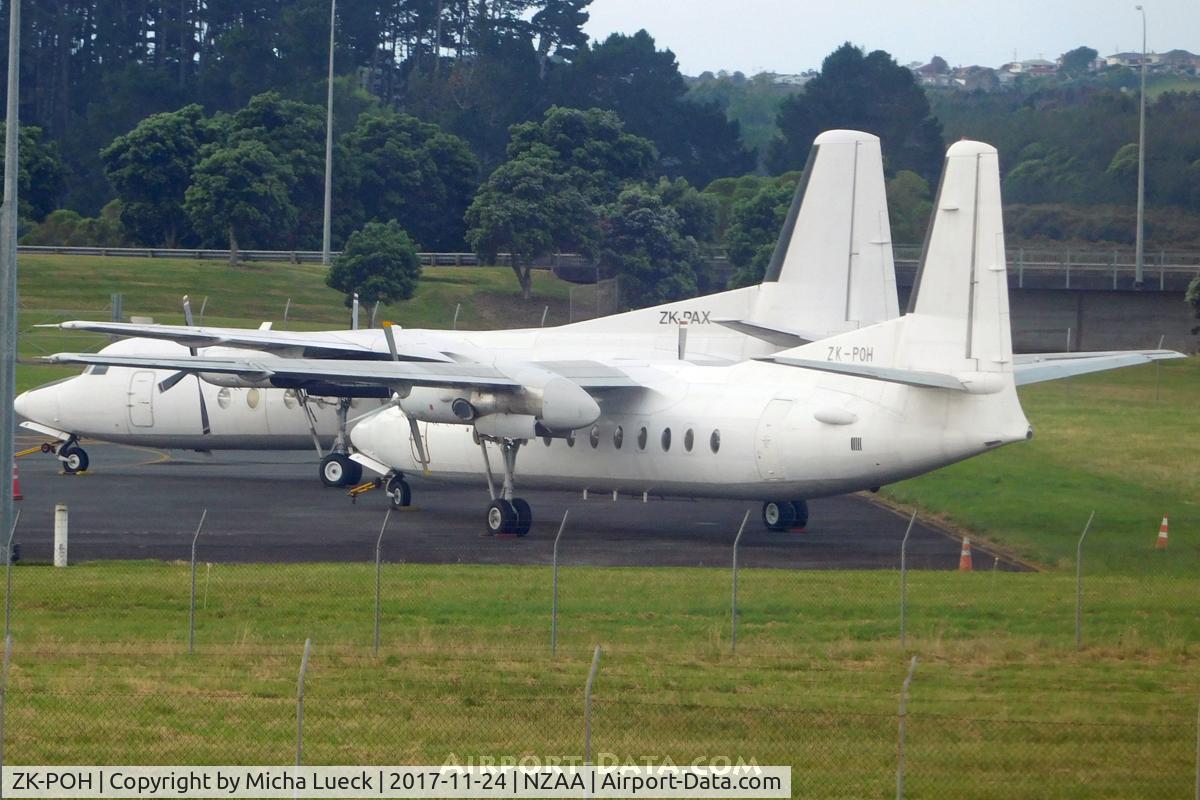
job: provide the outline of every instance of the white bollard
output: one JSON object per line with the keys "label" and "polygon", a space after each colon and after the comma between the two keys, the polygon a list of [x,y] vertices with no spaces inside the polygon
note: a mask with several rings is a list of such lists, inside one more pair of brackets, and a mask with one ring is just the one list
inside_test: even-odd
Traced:
{"label": "white bollard", "polygon": [[66,567],[68,563],[68,507],[64,504],[57,504],[55,508],[54,537],[54,567]]}

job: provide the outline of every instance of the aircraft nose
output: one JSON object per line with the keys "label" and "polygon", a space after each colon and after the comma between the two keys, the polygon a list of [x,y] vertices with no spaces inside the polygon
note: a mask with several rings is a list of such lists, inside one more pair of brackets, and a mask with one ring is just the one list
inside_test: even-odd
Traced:
{"label": "aircraft nose", "polygon": [[24,392],[14,399],[14,409],[17,414],[28,420],[49,424],[55,424],[58,420],[58,405],[56,391],[40,388]]}

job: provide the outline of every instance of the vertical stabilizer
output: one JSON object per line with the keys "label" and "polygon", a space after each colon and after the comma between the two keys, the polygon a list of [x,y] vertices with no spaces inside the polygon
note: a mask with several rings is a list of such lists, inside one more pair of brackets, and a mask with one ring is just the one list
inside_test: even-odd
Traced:
{"label": "vertical stabilizer", "polygon": [[898,317],[894,267],[879,137],[858,131],[834,130],[817,136],[768,267],[752,319],[761,324],[795,328],[828,333],[849,330]]}
{"label": "vertical stabilizer", "polygon": [[917,327],[927,332],[934,320],[941,334],[919,360],[936,362],[926,366],[993,372],[1010,372],[1012,359],[1005,251],[997,151],[993,146],[973,141],[960,141],[949,148],[932,220],[910,302],[909,314],[930,320]]}

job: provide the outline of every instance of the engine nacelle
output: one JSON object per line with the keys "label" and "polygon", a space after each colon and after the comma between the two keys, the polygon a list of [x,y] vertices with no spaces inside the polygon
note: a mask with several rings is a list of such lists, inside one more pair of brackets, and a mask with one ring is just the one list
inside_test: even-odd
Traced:
{"label": "engine nacelle", "polygon": [[470,420],[465,420],[456,413],[455,408],[457,401],[464,400],[467,393],[457,389],[438,387],[414,387],[407,396],[399,400],[398,405],[407,415],[420,421],[440,423],[463,424]]}
{"label": "engine nacelle", "polygon": [[[532,371],[520,377],[529,383],[509,391],[487,391],[437,387],[414,387],[408,396],[399,401],[399,407],[408,415],[420,421],[455,424],[474,424],[481,434],[494,435],[481,428],[479,423],[486,418],[529,417],[530,425],[523,419],[517,427],[522,432],[520,436],[496,435],[508,438],[530,438],[535,436],[534,426],[539,425],[547,431],[564,433],[592,425],[600,415],[600,408],[594,399],[582,388],[568,379],[540,371]],[[516,424],[511,418],[502,423],[509,428]]]}
{"label": "engine nacelle", "polygon": [[239,375],[224,373],[201,372],[197,374],[200,379],[207,383],[221,387],[232,388],[273,388],[274,386],[267,375],[261,378],[250,378]]}

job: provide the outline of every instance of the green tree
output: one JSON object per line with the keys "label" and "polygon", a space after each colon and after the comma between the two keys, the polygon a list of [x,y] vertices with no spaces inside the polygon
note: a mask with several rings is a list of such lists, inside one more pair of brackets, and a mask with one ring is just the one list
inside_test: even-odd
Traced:
{"label": "green tree", "polygon": [[39,224],[33,227],[19,242],[23,245],[115,247],[129,246],[121,221],[121,200],[112,200],[102,210],[98,218],[84,218],[78,212],[68,209],[59,209],[52,212]]}
{"label": "green tree", "polygon": [[350,236],[342,253],[334,259],[326,279],[327,285],[346,294],[346,306],[352,305],[354,292],[358,294],[361,302],[372,303],[379,302],[390,303],[411,298],[415,292],[421,272],[421,266],[415,245],[397,221],[393,220],[386,223],[370,222]]}
{"label": "green tree", "polygon": [[262,142],[248,139],[235,145],[216,149],[195,167],[191,186],[185,192],[185,208],[195,228],[212,242],[227,237],[231,265],[237,265],[239,244],[256,244],[267,240],[280,229],[286,230],[295,224],[296,210],[290,201],[288,189],[293,179],[289,169],[277,159]]}
{"label": "green tree", "polygon": [[[1200,320],[1200,275],[1190,280],[1185,296],[1185,300],[1192,309],[1195,317]],[[1194,326],[1191,332],[1194,334],[1200,334],[1200,326]]]}
{"label": "green tree", "polygon": [[706,264],[702,250],[695,238],[683,234],[684,223],[680,216],[656,190],[640,185],[633,185],[622,191],[614,203],[605,209],[602,224],[603,235],[599,260],[622,278],[624,295],[637,298],[639,305],[652,305],[695,295]]}
{"label": "green tree", "polygon": [[122,202],[121,222],[130,239],[145,245],[175,247],[191,233],[190,221],[184,207],[184,198],[195,168],[200,161],[202,148],[213,141],[215,130],[205,118],[201,106],[192,104],[172,112],[158,113],[145,118],[132,130],[116,139],[100,153],[106,176]]}
{"label": "green tree", "polygon": [[465,231],[463,219],[478,181],[478,162],[464,140],[407,114],[379,110],[364,113],[339,143],[335,187],[337,191],[340,227],[358,225],[367,220],[381,221],[395,218],[421,247],[434,251],[457,250],[463,246]]}
{"label": "green tree", "polygon": [[562,170],[554,152],[543,144],[528,148],[497,168],[480,188],[466,214],[468,243],[480,257],[494,262],[501,251],[508,251],[524,300],[530,300],[532,293],[532,261],[557,250],[572,249],[591,250],[595,235],[595,211],[584,194]]}
{"label": "green tree", "polygon": [[287,170],[289,203],[297,210],[290,226],[281,225],[273,239],[278,245],[291,249],[317,248],[321,241],[323,223],[325,111],[322,107],[285,98],[277,92],[272,91],[253,96],[246,106],[232,115],[226,145],[233,146],[248,141],[261,142]]}
{"label": "green tree", "polygon": [[730,282],[732,287],[748,286],[761,282],[795,192],[795,184],[779,184],[771,183],[761,187],[754,195],[734,201],[730,214],[730,221],[725,233],[727,257],[736,270]]}
{"label": "green tree", "polygon": [[[44,139],[42,128],[34,126],[20,126],[18,138],[19,158],[18,184],[19,218],[35,222],[43,219],[58,206],[58,200],[63,190],[64,170],[57,143]],[[4,154],[0,151],[0,175],[4,165]],[[0,138],[4,135],[5,125],[0,121]]]}
{"label": "green tree", "polygon": [[931,113],[928,99],[909,70],[898,65],[888,53],[878,50],[868,54],[847,42],[824,59],[820,74],[807,83],[804,92],[787,98],[781,106],[778,121],[780,133],[769,145],[767,160],[768,170],[776,174],[801,167],[805,163],[814,138],[822,131],[835,128],[850,128],[874,133],[880,137],[885,163],[891,172],[906,169],[916,172],[932,184],[939,176],[944,153],[940,122]]}
{"label": "green tree", "polygon": [[925,232],[932,209],[929,184],[920,176],[910,170],[903,170],[887,181],[886,190],[891,228],[892,241],[899,243],[919,243],[924,240]]}
{"label": "green tree", "polygon": [[1098,56],[1098,51],[1090,47],[1082,46],[1061,54],[1059,71],[1073,77],[1085,75],[1090,71],[1092,64]]}

